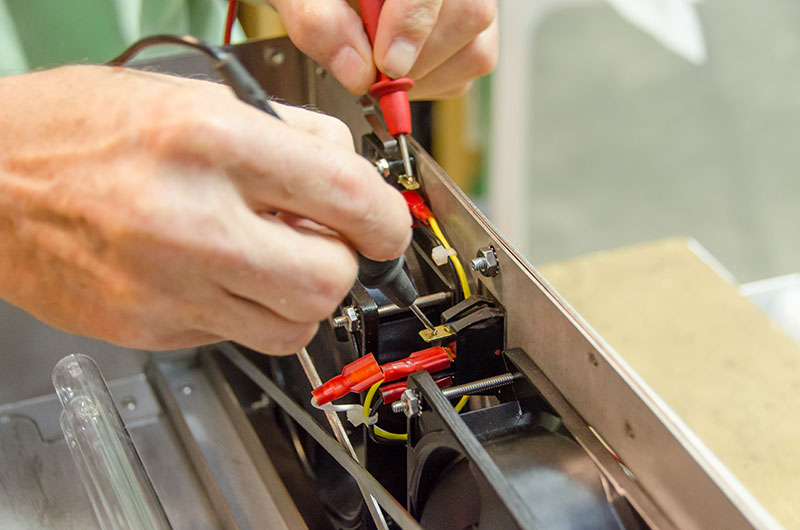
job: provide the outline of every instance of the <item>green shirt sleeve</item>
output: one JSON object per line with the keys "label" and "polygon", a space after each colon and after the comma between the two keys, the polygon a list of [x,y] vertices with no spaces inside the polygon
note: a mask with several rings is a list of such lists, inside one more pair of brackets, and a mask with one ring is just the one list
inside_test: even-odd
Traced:
{"label": "green shirt sleeve", "polygon": [[[0,0],[0,75],[18,74],[29,70],[73,63],[101,63],[117,55],[130,44],[141,37],[158,33],[191,34],[210,43],[221,43],[222,39],[227,2],[220,0]],[[234,41],[245,38],[238,26],[234,33]]]}

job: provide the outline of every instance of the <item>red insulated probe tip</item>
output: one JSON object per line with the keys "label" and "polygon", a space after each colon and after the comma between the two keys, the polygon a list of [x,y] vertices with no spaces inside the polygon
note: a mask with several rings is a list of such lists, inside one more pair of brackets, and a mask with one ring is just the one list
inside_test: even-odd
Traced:
{"label": "red insulated probe tip", "polygon": [[[389,132],[392,136],[405,135],[412,133],[410,106],[407,92],[413,87],[413,81],[408,78],[391,79],[385,74],[379,71],[376,81],[370,89],[370,95],[378,100]],[[381,10],[385,0],[359,0],[361,11],[361,17],[371,44],[374,45]]]}
{"label": "red insulated probe tip", "polygon": [[[413,80],[406,78],[391,79],[384,73],[379,71],[375,82],[370,89],[370,95],[378,101],[389,133],[397,139],[404,167],[406,178],[404,185],[409,189],[419,188],[419,184],[414,178],[406,138],[412,131],[412,124],[408,92],[413,86]],[[371,43],[374,47],[380,13],[385,0],[359,0],[362,20]]]}

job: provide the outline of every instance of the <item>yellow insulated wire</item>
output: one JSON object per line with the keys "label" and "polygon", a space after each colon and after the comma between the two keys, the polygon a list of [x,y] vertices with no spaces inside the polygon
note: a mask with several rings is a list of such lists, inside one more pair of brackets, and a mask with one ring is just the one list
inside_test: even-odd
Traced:
{"label": "yellow insulated wire", "polygon": [[[371,404],[378,389],[383,382],[382,379],[371,386],[365,397],[363,408],[363,415],[368,418]],[[407,440],[407,434],[393,433],[374,425],[373,427],[373,431],[376,436],[391,440]],[[454,409],[458,414],[468,402],[469,396],[464,395],[455,406]]]}
{"label": "yellow insulated wire", "polygon": [[454,407],[454,409],[456,413],[460,413],[467,403],[469,399],[469,395],[463,395],[458,402]]}
{"label": "yellow insulated wire", "polygon": [[407,440],[408,437],[407,434],[402,434],[390,432],[384,430],[376,425],[372,427],[374,434],[380,437],[391,440]]}
{"label": "yellow insulated wire", "polygon": [[377,382],[371,386],[366,395],[363,406],[363,417],[369,417],[370,407],[371,409],[371,403],[373,399],[375,394],[380,386],[384,380],[382,379]]}
{"label": "yellow insulated wire", "polygon": [[[457,255],[451,254],[449,257],[453,264],[459,279],[465,299],[472,296],[465,271]],[[429,216],[428,221],[435,235],[446,249],[452,248],[445,237],[434,216]]]}
{"label": "yellow insulated wire", "polygon": [[[365,397],[363,408],[363,414],[365,417],[369,417],[369,413],[371,406],[371,404],[378,389],[383,382],[383,378],[371,386]],[[373,431],[376,435],[389,440],[407,440],[407,434],[400,434],[386,431],[376,425],[373,426]]]}

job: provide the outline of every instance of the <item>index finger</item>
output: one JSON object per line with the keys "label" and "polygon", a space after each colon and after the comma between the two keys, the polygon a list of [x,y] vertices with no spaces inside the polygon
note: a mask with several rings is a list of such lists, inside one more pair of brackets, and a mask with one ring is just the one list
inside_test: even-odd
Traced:
{"label": "index finger", "polygon": [[376,37],[373,46],[373,53],[376,64],[381,71],[394,78],[406,76],[412,68],[424,45],[436,24],[442,4],[442,0],[386,0],[381,10]]}
{"label": "index finger", "polygon": [[[205,158],[209,163],[225,168],[247,204],[254,210],[285,211],[310,219],[339,233],[365,256],[377,260],[392,259],[402,254],[410,242],[412,221],[405,201],[398,191],[386,183],[373,165],[348,147],[291,126],[238,101],[232,101],[217,113],[210,113],[220,119],[209,119],[210,108],[206,107],[201,120],[192,125],[194,133],[189,143],[192,156]],[[307,120],[329,120],[333,118],[308,111]]]}

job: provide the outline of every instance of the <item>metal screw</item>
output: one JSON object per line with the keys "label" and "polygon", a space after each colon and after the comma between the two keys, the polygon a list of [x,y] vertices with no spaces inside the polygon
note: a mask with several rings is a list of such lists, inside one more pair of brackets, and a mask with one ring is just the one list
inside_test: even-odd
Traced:
{"label": "metal screw", "polygon": [[333,321],[333,326],[337,328],[344,327],[347,331],[352,333],[360,329],[360,321],[359,312],[357,308],[353,306],[344,306],[341,311],[341,315],[334,318]]}
{"label": "metal screw", "polygon": [[[398,412],[403,411],[408,418],[417,416],[420,411],[420,407],[419,398],[415,390],[411,389],[406,389],[401,396],[400,401],[396,403],[400,406]],[[393,405],[393,411],[394,409],[394,404]]]}
{"label": "metal screw", "polygon": [[382,158],[376,161],[375,160],[375,165],[378,170],[383,176],[384,178],[388,178],[390,175],[390,167],[388,161],[384,158]]}
{"label": "metal screw", "polygon": [[129,396],[129,397],[124,398],[120,403],[122,407],[129,411],[133,411],[136,409],[137,403],[135,399],[135,398]]}
{"label": "metal screw", "polygon": [[[415,302],[418,307],[422,308],[446,302],[450,297],[449,293],[443,292],[438,292],[427,295],[420,296]],[[402,308],[394,304],[386,304],[377,308],[378,317],[392,316],[398,314],[408,311],[408,308]],[[345,307],[339,316],[334,317],[332,323],[334,328],[342,328],[347,326],[348,322],[348,317],[344,315]],[[355,310],[358,311],[357,307]]]}
{"label": "metal screw", "polygon": [[[521,377],[521,373],[506,373],[466,383],[461,385],[457,385],[447,388],[442,391],[443,395],[448,399],[457,398],[464,396],[510,384],[516,379]],[[392,403],[392,411],[396,413],[405,412],[405,404],[403,403],[404,393],[401,397],[400,401]]]}
{"label": "metal screw", "polygon": [[493,277],[499,274],[499,266],[496,257],[495,251],[493,247],[484,247],[479,249],[475,258],[470,261],[470,268],[474,271],[480,272],[484,276],[489,277]]}
{"label": "metal screw", "polygon": [[276,67],[282,65],[285,61],[285,54],[282,50],[274,48],[267,48],[264,52],[265,59],[270,65]]}

